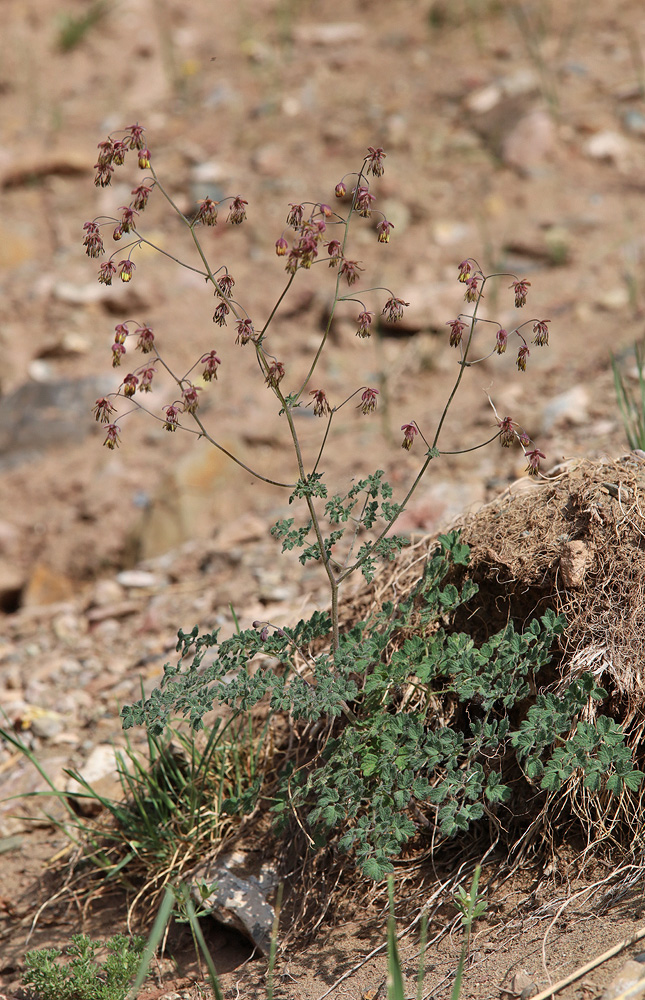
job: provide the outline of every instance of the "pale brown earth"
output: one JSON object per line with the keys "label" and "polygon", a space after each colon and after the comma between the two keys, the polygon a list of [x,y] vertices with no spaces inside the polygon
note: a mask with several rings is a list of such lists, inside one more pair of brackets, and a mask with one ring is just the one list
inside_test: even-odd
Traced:
{"label": "pale brown earth", "polygon": [[[401,424],[413,419],[431,436],[457,372],[445,324],[464,307],[456,265],[474,256],[485,271],[512,271],[531,280],[527,317],[552,320],[549,348],[533,348],[526,373],[517,373],[512,350],[468,372],[439,444],[445,452],[467,447],[491,436],[494,426],[486,390],[500,411],[521,422],[553,467],[566,458],[620,455],[627,447],[614,395],[609,352],[625,357],[643,333],[645,74],[645,12],[639,0],[580,2],[349,0],[342,5],[289,0],[155,0],[116,4],[65,53],[57,45],[63,17],[81,18],[92,4],[43,0],[4,0],[0,38],[0,283],[1,295],[0,452],[1,704],[51,767],[81,764],[95,742],[119,737],[118,705],[137,695],[140,672],[153,685],[180,625],[231,626],[230,602],[244,626],[259,615],[285,621],[326,600],[316,575],[278,557],[267,527],[287,510],[285,490],[264,486],[192,437],[167,434],[141,413],[124,421],[122,446],[110,453],[89,411],[95,396],[119,384],[109,362],[114,324],[128,318],[149,322],[170,362],[183,370],[214,346],[223,358],[220,379],[206,392],[210,433],[267,477],[292,483],[295,468],[272,397],[231,332],[211,325],[213,299],[199,276],[148,250],[137,257],[135,278],[95,299],[97,263],[82,254],[82,223],[126,204],[141,176],[130,162],[105,191],[92,186],[97,141],[136,120],[145,126],[154,164],[178,205],[186,211],[210,191],[195,170],[208,163],[216,197],[239,194],[250,202],[247,224],[206,231],[204,245],[215,266],[229,265],[244,309],[261,323],[282,288],[284,272],[273,251],[291,201],[332,201],[337,180],[359,167],[368,144],[386,148],[386,175],[372,189],[395,227],[389,246],[378,245],[371,224],[358,219],[354,247],[367,272],[357,289],[384,284],[410,302],[413,328],[364,341],[354,337],[356,304],[341,309],[317,378],[335,404],[361,385],[380,386],[380,417],[364,418],[349,404],[339,415],[323,471],[341,487],[350,477],[383,467],[399,492],[412,480],[419,459],[399,449]],[[633,932],[643,918],[642,889],[606,913],[574,898],[545,935],[569,889],[577,890],[575,859],[565,852],[558,868],[499,891],[493,911],[477,930],[464,996],[497,997],[519,968],[542,987],[571,970]],[[1,886],[0,988],[14,995],[44,864],[65,842],[54,828],[4,827]],[[438,461],[405,516],[404,529],[431,532],[470,505],[477,506],[524,472],[523,455],[492,448]],[[385,937],[383,908],[357,910],[325,929],[306,951],[283,954],[278,996],[315,998]],[[318,343],[330,294],[330,273],[324,264],[299,277],[272,330],[269,344],[292,376],[305,371]],[[241,966],[247,946],[212,932],[226,996],[262,996],[263,962]],[[185,231],[157,197],[144,216],[146,233],[169,253],[198,264]],[[424,996],[447,997],[461,942],[457,933],[429,950]],[[63,945],[82,925],[82,914],[71,907],[61,916],[42,915],[28,946]],[[383,981],[382,956],[334,989],[332,996],[357,998]],[[197,973],[185,941],[177,973],[168,962],[155,997],[191,987]],[[486,307],[506,328],[517,321],[507,277],[487,292]],[[148,589],[122,587],[113,578],[140,559],[163,579]],[[564,995],[594,997],[623,962],[619,956]],[[123,901],[93,913],[85,926],[95,934],[118,928]],[[18,786],[23,764],[4,749],[0,769],[6,795]],[[403,942],[404,968],[414,973],[416,938]],[[58,713],[53,728],[32,726],[38,711]],[[374,293],[366,305],[377,312],[383,300]],[[571,390],[555,414],[549,403]],[[342,25],[334,42],[323,26]]]}

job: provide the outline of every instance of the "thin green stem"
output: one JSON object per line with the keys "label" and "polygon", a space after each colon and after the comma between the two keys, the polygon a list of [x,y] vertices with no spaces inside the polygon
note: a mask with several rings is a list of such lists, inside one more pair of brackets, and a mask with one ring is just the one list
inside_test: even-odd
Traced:
{"label": "thin green stem", "polygon": [[[319,346],[306,376],[296,396],[298,400],[305,391],[314,373],[330,332],[337,305],[340,300],[338,293],[341,279],[339,260],[333,301],[325,330]],[[345,249],[348,238],[350,225],[354,211],[360,183],[364,176],[363,172],[365,163],[358,175],[349,212],[345,221],[343,235],[341,243],[341,261],[345,254]]]}
{"label": "thin green stem", "polygon": [[434,438],[432,447],[402,502],[400,506],[400,512],[379,534],[368,552],[340,574],[338,578],[339,585],[349,576],[363,565],[370,555],[391,530],[416,490],[432,459],[437,456],[437,444],[441,430],[451,405],[454,399],[467,365],[467,357],[472,341],[477,318],[477,312],[483,293],[487,278],[483,277],[482,283],[472,316],[470,330],[460,365],[459,373],[442,413]]}

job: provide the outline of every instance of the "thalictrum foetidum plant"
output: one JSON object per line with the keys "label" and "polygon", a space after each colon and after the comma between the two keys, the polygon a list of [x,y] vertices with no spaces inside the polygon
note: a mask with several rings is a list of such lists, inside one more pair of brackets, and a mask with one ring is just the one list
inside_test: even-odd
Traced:
{"label": "thalictrum foetidum plant", "polygon": [[[270,784],[241,795],[231,792],[221,804],[223,814],[249,815],[262,796],[268,797],[277,827],[292,824],[315,850],[331,843],[353,854],[366,876],[381,880],[412,838],[421,832],[432,836],[433,849],[486,816],[512,815],[518,773],[542,799],[582,773],[586,788],[616,794],[641,784],[621,729],[600,714],[594,723],[583,721],[590,705],[607,697],[591,675],[582,674],[558,697],[539,693],[554,645],[566,623],[550,609],[517,632],[512,621],[478,647],[471,636],[448,628],[453,613],[476,595],[477,586],[462,574],[461,591],[450,579],[455,568],[468,566],[469,552],[456,531],[440,537],[415,590],[397,605],[387,601],[365,620],[340,629],[339,590],[354,572],[373,580],[379,559],[393,559],[407,541],[392,530],[428,470],[441,456],[440,440],[465,374],[482,360],[514,349],[519,377],[524,377],[532,349],[548,345],[549,320],[531,317],[508,328],[478,315],[486,286],[495,280],[507,283],[517,311],[525,307],[531,282],[512,274],[485,274],[472,257],[457,266],[466,307],[447,323],[449,344],[457,353],[457,373],[435,429],[429,432],[412,414],[403,415],[401,446],[419,453],[418,468],[397,500],[381,469],[357,479],[348,459],[347,485],[328,486],[321,468],[342,408],[355,406],[358,420],[369,419],[378,407],[379,390],[361,383],[343,400],[332,402],[322,381],[322,363],[338,304],[351,302],[357,307],[356,336],[366,341],[382,317],[389,323],[400,321],[408,304],[388,287],[356,289],[364,269],[351,252],[352,227],[370,218],[379,244],[389,244],[394,226],[378,209],[374,189],[384,172],[385,152],[370,146],[357,172],[338,180],[330,202],[291,203],[273,248],[286,274],[276,273],[276,303],[263,320],[249,313],[227,263],[208,260],[202,232],[220,222],[235,228],[247,222],[248,200],[234,193],[218,202],[206,197],[189,215],[181,211],[157,175],[141,126],[135,125],[99,144],[96,184],[105,188],[129,156],[145,174],[118,216],[85,223],[85,249],[92,259],[105,255],[102,230],[109,229],[118,247],[99,265],[99,282],[134,281],[136,253],[151,242],[142,231],[141,218],[152,195],[163,198],[189,232],[195,255],[191,261],[172,259],[202,276],[217,300],[212,320],[218,330],[188,370],[176,373],[145,319],[118,322],[111,351],[113,366],[130,368],[117,391],[96,401],[95,418],[105,424],[105,446],[116,449],[127,413],[143,409],[169,433],[191,432],[221,450],[261,482],[282,488],[303,516],[282,519],[271,529],[284,550],[300,550],[300,563],[318,562],[329,583],[329,609],[287,628],[260,621],[220,641],[219,632],[178,631],[178,665],[165,664],[163,680],[149,697],[121,710],[124,728],[144,724],[156,739],[180,716],[196,731],[214,705],[227,706],[235,716],[251,721],[255,705],[289,719],[291,737]],[[293,475],[287,483],[249,465],[222,444],[201,405],[204,391],[228,375],[217,342],[227,335],[242,350],[254,352],[263,391],[271,393],[293,455]],[[303,371],[272,351],[271,335],[290,289],[315,267],[327,269],[334,293],[327,321]],[[487,440],[463,446],[463,452],[495,443],[523,448],[529,475],[538,476],[543,454],[511,415],[499,415],[491,400],[495,431]],[[147,405],[159,370],[172,378],[176,391],[156,409]],[[296,421],[296,411],[309,405],[316,420]]]}
{"label": "thalictrum foetidum plant", "polygon": [[[525,373],[532,344],[539,348],[548,344],[548,319],[525,319],[508,331],[499,324],[477,318],[487,282],[510,279],[515,306],[520,310],[526,303],[530,282],[515,275],[485,275],[473,258],[460,262],[458,273],[468,310],[447,321],[450,345],[459,351],[458,372],[435,430],[431,434],[407,414],[402,425],[402,448],[420,450],[419,467],[403,496],[397,502],[381,470],[333,493],[320,472],[323,455],[333,437],[335,417],[344,406],[355,405],[359,417],[369,418],[377,408],[380,390],[372,385],[359,385],[344,399],[333,403],[319,380],[322,359],[339,302],[357,304],[356,336],[367,340],[381,315],[390,324],[400,320],[409,304],[388,288],[356,289],[365,268],[351,253],[351,231],[359,219],[370,220],[379,244],[388,245],[395,225],[380,212],[372,188],[384,174],[386,153],[379,147],[369,147],[358,171],[338,180],[329,203],[289,203],[285,228],[275,241],[275,254],[284,263],[285,279],[276,273],[276,303],[263,320],[249,314],[227,263],[208,260],[201,232],[221,222],[235,228],[247,222],[248,200],[236,194],[217,202],[207,196],[189,215],[181,211],[156,173],[141,125],[136,124],[100,142],[95,181],[100,188],[110,185],[116,170],[134,157],[145,178],[132,189],[132,200],[112,218],[101,217],[85,223],[84,247],[90,258],[105,255],[104,230],[109,230],[117,248],[99,265],[98,280],[107,285],[134,280],[137,250],[154,245],[144,234],[140,220],[153,193],[161,197],[186,227],[194,243],[195,259],[176,263],[202,275],[217,299],[212,322],[223,332],[229,325],[237,346],[255,352],[260,380],[273,395],[293,451],[293,479],[280,483],[263,470],[251,468],[221,443],[199,406],[205,383],[213,384],[225,375],[217,344],[205,335],[204,350],[187,371],[175,372],[146,320],[118,322],[111,350],[113,367],[125,367],[134,350],[144,356],[124,376],[118,392],[96,400],[95,418],[106,425],[105,445],[112,450],[118,446],[125,414],[117,412],[116,401],[131,402],[131,409],[146,409],[168,432],[191,431],[225,453],[259,480],[287,490],[290,504],[299,501],[304,517],[283,519],[272,529],[284,549],[301,548],[300,562],[315,560],[321,565],[329,586],[333,650],[340,648],[338,602],[341,585],[358,570],[369,580],[374,576],[376,559],[393,559],[406,542],[392,530],[434,460],[440,458],[440,437],[466,370],[490,355],[503,354],[512,343],[517,347],[517,371]],[[328,318],[303,378],[293,377],[288,358],[279,358],[271,351],[271,328],[279,322],[279,310],[295,282],[315,266],[329,269],[334,295]],[[497,440],[504,448],[518,442],[527,457],[527,472],[537,476],[543,454],[513,418],[494,413],[496,429],[488,440],[464,447],[464,453]],[[295,411],[309,405],[320,422],[320,431],[306,431],[317,435],[316,460],[307,464],[301,438],[306,429],[294,419]],[[171,375],[177,392],[156,411],[146,405],[159,369]],[[348,211],[341,210],[349,197]]]}

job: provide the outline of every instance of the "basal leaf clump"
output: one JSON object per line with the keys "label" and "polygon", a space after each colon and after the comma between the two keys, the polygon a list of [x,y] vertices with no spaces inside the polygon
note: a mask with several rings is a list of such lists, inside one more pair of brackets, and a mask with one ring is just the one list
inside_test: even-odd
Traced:
{"label": "basal leaf clump", "polygon": [[[179,664],[167,664],[161,686],[148,698],[122,710],[125,728],[140,723],[159,734],[177,712],[198,729],[213,704],[225,704],[235,713],[249,713],[263,701],[275,713],[289,713],[299,734],[311,733],[302,723],[318,723],[323,737],[316,745],[302,743],[285,761],[271,805],[279,826],[296,814],[315,846],[335,840],[340,850],[352,853],[366,874],[381,879],[411,839],[429,830],[437,843],[468,829],[471,824],[505,810],[512,812],[518,780],[545,794],[559,788],[575,773],[582,773],[586,787],[615,794],[638,785],[644,776],[634,768],[621,728],[603,714],[592,723],[582,718],[591,701],[601,702],[607,694],[588,673],[574,679],[560,697],[540,690],[555,642],[565,629],[565,619],[550,610],[518,632],[512,622],[478,646],[469,634],[451,630],[453,612],[476,596],[477,586],[466,578],[460,590],[446,579],[454,565],[467,566],[470,553],[455,531],[442,536],[414,592],[399,606],[386,602],[377,613],[341,634],[337,651],[330,647],[331,620],[319,612],[293,629],[269,626],[244,631],[220,642],[217,633],[179,632]],[[204,653],[215,648],[215,654],[204,667]]]}

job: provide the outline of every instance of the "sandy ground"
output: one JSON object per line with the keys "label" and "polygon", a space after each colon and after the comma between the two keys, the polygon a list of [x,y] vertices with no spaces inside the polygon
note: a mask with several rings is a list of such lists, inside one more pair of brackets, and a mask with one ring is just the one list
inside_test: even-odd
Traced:
{"label": "sandy ground", "polygon": [[[459,0],[416,3],[350,0],[342,6],[285,0],[136,1],[112,7],[66,51],[60,34],[98,5],[47,0],[5,0],[0,48],[0,289],[3,307],[0,319],[0,563],[7,657],[18,640],[10,622],[27,607],[64,600],[81,602],[97,580],[191,540],[206,547],[249,515],[266,525],[286,511],[285,490],[262,485],[191,437],[167,434],[142,413],[124,420],[121,447],[109,452],[90,412],[93,399],[119,384],[109,360],[115,324],[129,318],[150,324],[172,365],[186,371],[203,352],[216,348],[223,361],[217,385],[204,388],[204,410],[219,441],[269,478],[293,482],[294,465],[273,400],[232,332],[212,325],[213,298],[200,276],[149,250],[140,253],[132,282],[109,290],[96,284],[97,263],[82,254],[82,223],[99,216],[113,217],[142,178],[132,164],[104,191],[92,183],[97,144],[109,131],[142,122],[157,171],[180,208],[189,212],[199,198],[240,195],[249,201],[249,223],[207,231],[204,245],[217,265],[228,264],[247,315],[266,318],[284,283],[283,263],[273,251],[291,201],[332,201],[336,182],[359,166],[368,145],[385,147],[387,170],[373,190],[394,228],[389,245],[379,245],[370,221],[356,228],[355,251],[367,272],[357,289],[384,284],[411,303],[407,326],[364,341],[355,337],[356,303],[341,309],[318,376],[335,402],[364,384],[380,387],[380,414],[369,421],[349,405],[341,412],[324,470],[335,483],[381,466],[401,491],[413,479],[419,458],[400,449],[400,425],[413,419],[431,435],[456,374],[446,324],[464,306],[456,268],[464,257],[474,257],[486,272],[511,271],[530,280],[531,316],[552,321],[549,348],[532,349],[526,373],[517,373],[512,351],[470,371],[440,442],[445,452],[463,448],[489,437],[493,423],[486,393],[525,427],[552,466],[573,455],[618,455],[626,445],[614,395],[609,353],[624,357],[643,334],[644,76],[645,13],[635,0],[590,5]],[[537,884],[531,874],[479,929],[466,995],[493,997],[520,966],[542,987],[548,985],[543,960],[554,979],[637,929],[640,903],[602,916],[589,907],[557,918],[542,952],[543,935],[558,909],[527,916],[523,902]],[[422,486],[408,513],[407,527],[429,532],[461,509],[489,498],[526,466],[521,454],[487,449],[450,459]],[[353,963],[383,940],[383,909],[350,915],[304,953],[284,957],[280,996],[318,997]],[[294,379],[305,370],[318,344],[331,292],[325,265],[299,278],[272,329],[270,345]],[[29,889],[58,840],[40,831],[3,859],[3,900]],[[198,265],[188,237],[158,198],[145,214],[146,234],[167,253]],[[236,575],[209,598],[207,613],[216,619],[233,600],[243,619],[254,617],[252,567],[246,562],[244,582]],[[219,941],[228,996],[256,991],[263,973],[255,963],[237,971],[245,947]],[[457,935],[438,944],[428,964],[426,995],[446,996],[459,948]],[[378,987],[385,973],[376,959],[332,993],[353,998]],[[507,278],[487,292],[486,310],[506,327],[516,319]],[[41,925],[39,947],[75,932],[80,914]],[[2,973],[7,988],[18,980],[22,927],[16,925]],[[546,900],[559,900],[572,873],[565,863],[560,877],[547,879]],[[606,967],[575,996],[590,996],[616,969]],[[269,587],[274,557],[264,549],[257,557]],[[405,941],[405,967],[413,971],[415,941]],[[189,583],[200,559],[194,552],[182,570]],[[365,293],[367,308],[379,311],[380,295]],[[297,595],[317,590],[309,578],[297,586]],[[167,382],[150,406],[159,415]],[[174,990],[172,974],[155,995]]]}

